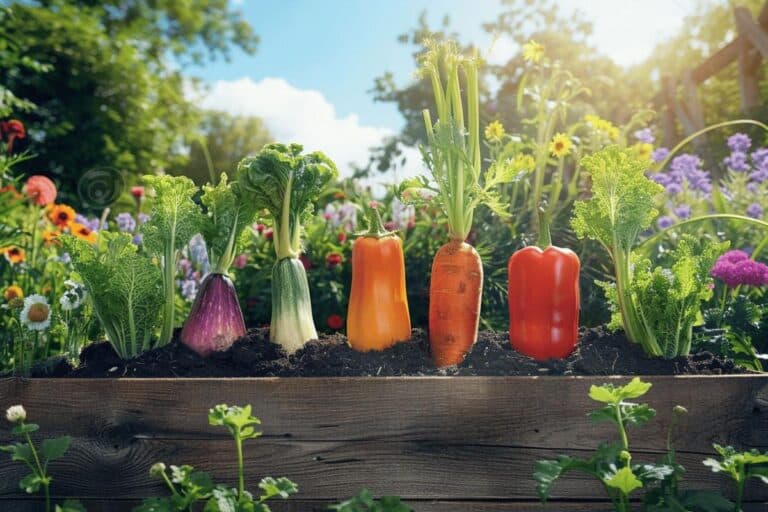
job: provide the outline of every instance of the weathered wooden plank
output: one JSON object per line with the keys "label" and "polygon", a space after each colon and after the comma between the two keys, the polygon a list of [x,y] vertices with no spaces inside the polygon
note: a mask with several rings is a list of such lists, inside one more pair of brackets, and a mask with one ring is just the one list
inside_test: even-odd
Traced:
{"label": "weathered wooden plank", "polygon": [[[560,451],[535,448],[411,441],[384,442],[380,441],[307,441],[262,439],[248,444],[245,451],[246,480],[254,487],[258,479],[266,475],[289,477],[298,484],[303,497],[310,499],[331,499],[352,494],[362,487],[372,487],[380,494],[397,494],[411,499],[478,500],[536,500],[536,494],[532,474],[537,460],[556,457]],[[166,493],[160,480],[149,477],[148,469],[155,462],[189,464],[208,472],[219,482],[236,482],[236,459],[232,442],[227,440],[173,440],[139,439],[124,445],[114,445],[76,438],[66,457],[50,466],[54,477],[53,492],[57,494],[106,498],[112,496],[135,498]],[[573,500],[592,500],[604,497],[604,489],[595,479],[573,473],[558,483],[552,493],[553,498]],[[679,453],[679,462],[686,467],[686,481],[698,488],[719,489],[730,487],[724,476],[713,473],[702,464],[703,454]],[[17,480],[25,473],[25,467],[0,457],[0,495],[18,496]],[[751,484],[746,495],[750,500],[768,500],[768,487]],[[645,454],[633,448],[636,462],[658,460],[658,454]],[[561,451],[576,456],[587,454],[570,449]]]}
{"label": "weathered wooden plank", "polygon": [[[410,500],[406,502],[416,512],[608,512],[612,510],[609,504],[605,502],[572,502],[554,501],[544,505],[535,502],[485,501],[418,501]],[[327,501],[292,499],[284,502],[280,501],[273,502],[270,506],[274,512],[324,512],[333,501]],[[83,499],[83,503],[89,512],[128,512],[140,502],[136,500],[105,500]],[[18,512],[40,512],[40,501],[34,500],[6,500],[0,499],[0,510]],[[766,512],[767,503],[753,503],[744,505],[744,512]]]}
{"label": "weathered wooden plank", "polygon": [[[121,445],[143,438],[176,439],[212,439],[225,437],[225,431],[208,426],[207,410],[217,403],[253,404],[256,415],[262,419],[265,437],[304,440],[419,440],[552,448],[591,449],[612,433],[608,425],[591,425],[585,414],[597,405],[586,396],[590,385],[613,380],[624,383],[628,378],[579,377],[475,377],[449,378],[411,378],[237,379],[33,380],[8,379],[0,382],[0,407],[22,402],[47,435],[69,434],[103,444]],[[633,433],[633,446],[648,450],[659,449],[675,404],[684,405],[690,412],[681,424],[677,447],[683,451],[709,453],[712,442],[759,447],[768,447],[768,375],[744,376],[678,377],[649,377],[654,384],[646,399],[659,412],[656,420]],[[8,431],[1,429],[0,439],[8,439]]]}

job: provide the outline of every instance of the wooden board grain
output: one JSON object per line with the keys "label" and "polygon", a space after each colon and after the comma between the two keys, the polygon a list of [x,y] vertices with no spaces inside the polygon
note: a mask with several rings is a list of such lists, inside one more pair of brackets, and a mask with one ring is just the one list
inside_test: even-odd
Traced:
{"label": "wooden board grain", "polygon": [[[287,476],[299,483],[302,500],[332,501],[352,494],[362,487],[372,487],[380,494],[397,494],[417,501],[423,510],[537,510],[532,476],[535,460],[563,453],[581,455],[614,435],[608,426],[590,424],[585,413],[596,405],[586,396],[590,385],[612,380],[608,377],[472,377],[452,378],[426,377],[422,378],[213,379],[37,380],[6,379],[0,382],[0,408],[21,402],[46,434],[74,436],[70,454],[52,466],[55,493],[95,500],[116,497],[134,499],[165,492],[148,474],[149,465],[157,461],[192,464],[211,473],[217,480],[234,482],[233,446],[223,431],[207,424],[207,409],[217,403],[251,404],[263,423],[264,437],[246,447],[247,475],[252,482],[265,475]],[[672,406],[682,404],[689,410],[675,439],[688,480],[700,488],[721,489],[725,481],[700,464],[714,442],[768,448],[768,375],[695,377],[648,377],[654,385],[646,399],[659,413],[648,426],[631,432],[632,450],[641,460],[654,460],[661,453]],[[552,495],[562,500],[600,500],[604,490],[589,479],[573,476],[560,481]],[[22,498],[15,485],[22,468],[0,456],[0,506]],[[746,496],[752,501],[768,501],[768,488],[751,485]],[[428,508],[431,501],[474,504],[481,508]],[[516,503],[533,508],[482,508]],[[0,442],[9,438],[7,430],[0,430]]]}

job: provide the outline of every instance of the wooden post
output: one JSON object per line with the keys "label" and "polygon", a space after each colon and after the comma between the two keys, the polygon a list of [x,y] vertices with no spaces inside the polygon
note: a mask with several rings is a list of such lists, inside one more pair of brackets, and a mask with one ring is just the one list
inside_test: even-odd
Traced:
{"label": "wooden post", "polygon": [[747,113],[756,107],[760,105],[760,90],[759,85],[760,65],[761,59],[759,54],[753,50],[749,44],[744,43],[739,55],[738,62],[739,84],[740,88],[741,108],[742,112]]}

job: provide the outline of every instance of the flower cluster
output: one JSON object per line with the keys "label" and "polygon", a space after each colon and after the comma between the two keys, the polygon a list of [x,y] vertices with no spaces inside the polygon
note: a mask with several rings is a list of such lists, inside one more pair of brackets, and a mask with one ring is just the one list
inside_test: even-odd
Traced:
{"label": "flower cluster", "polygon": [[324,210],[323,216],[329,225],[336,229],[341,229],[347,232],[352,232],[356,230],[358,222],[357,217],[358,210],[357,206],[353,203],[346,201],[339,204],[329,203]]}
{"label": "flower cluster", "polygon": [[711,271],[711,276],[722,281],[729,287],[733,288],[742,285],[760,287],[768,285],[768,266],[763,263],[752,260],[746,252],[741,250],[731,250],[722,255],[716,262]]}
{"label": "flower cluster", "polygon": [[86,295],[86,291],[85,286],[70,279],[65,281],[64,284],[66,289],[60,298],[59,302],[63,311],[72,311],[78,309],[84,302]]}
{"label": "flower cluster", "polygon": [[185,252],[185,257],[181,259],[178,264],[178,270],[182,276],[176,281],[182,297],[189,302],[193,302],[197,294],[200,283],[210,271],[210,265],[208,259],[205,241],[201,235],[195,235],[190,241]]}

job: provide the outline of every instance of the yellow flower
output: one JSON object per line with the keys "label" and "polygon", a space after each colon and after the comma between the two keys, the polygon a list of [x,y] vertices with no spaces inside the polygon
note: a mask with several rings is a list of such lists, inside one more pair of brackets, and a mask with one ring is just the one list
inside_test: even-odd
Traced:
{"label": "yellow flower", "polygon": [[549,149],[550,153],[554,156],[561,158],[565,156],[569,153],[572,146],[571,140],[565,135],[561,133],[557,133],[553,138],[550,144]]}
{"label": "yellow flower", "polygon": [[614,141],[618,140],[620,133],[618,128],[610,122],[595,115],[585,115],[584,119],[593,129],[606,135],[610,140]]}
{"label": "yellow flower", "polygon": [[4,290],[3,294],[3,298],[8,302],[16,298],[23,298],[24,296],[23,290],[19,286],[15,285],[10,285]]}
{"label": "yellow flower", "polygon": [[523,45],[523,56],[525,60],[529,62],[538,63],[541,59],[544,53],[544,46],[538,43],[533,40],[531,40]]}
{"label": "yellow flower", "polygon": [[61,228],[68,226],[75,218],[75,210],[69,206],[64,204],[57,204],[52,207],[48,213],[48,217],[53,224]]}
{"label": "yellow flower", "polygon": [[652,144],[639,142],[633,146],[634,151],[640,160],[650,160],[653,149]]}
{"label": "yellow flower", "polygon": [[97,241],[97,233],[93,231],[89,228],[77,222],[72,222],[69,227],[71,234],[78,238],[88,242],[92,244]]}
{"label": "yellow flower", "polygon": [[490,142],[500,142],[505,134],[505,130],[502,124],[497,120],[488,124],[485,128],[484,134],[486,139]]}
{"label": "yellow flower", "polygon": [[24,262],[26,255],[24,249],[20,248],[16,246],[11,246],[0,249],[0,254],[3,254],[6,258],[11,264],[16,264]]}

